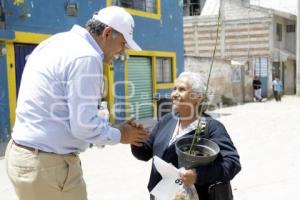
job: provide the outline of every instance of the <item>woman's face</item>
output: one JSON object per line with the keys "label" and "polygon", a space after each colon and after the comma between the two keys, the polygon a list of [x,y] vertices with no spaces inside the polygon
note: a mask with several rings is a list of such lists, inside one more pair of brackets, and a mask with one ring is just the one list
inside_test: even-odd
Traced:
{"label": "woman's face", "polygon": [[200,97],[194,94],[193,94],[191,86],[187,78],[185,77],[184,77],[179,80],[176,80],[175,82],[175,86],[171,95],[173,106],[178,113],[188,115],[186,114],[190,115],[194,114],[195,109],[197,109],[197,104],[199,103],[200,99]]}

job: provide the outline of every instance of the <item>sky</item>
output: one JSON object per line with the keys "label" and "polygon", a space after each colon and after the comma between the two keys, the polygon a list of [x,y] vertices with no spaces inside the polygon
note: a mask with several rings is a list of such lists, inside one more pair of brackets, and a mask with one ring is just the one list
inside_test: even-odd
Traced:
{"label": "sky", "polygon": [[282,11],[288,12],[293,14],[297,14],[297,1],[299,0],[251,0],[251,4],[252,4],[268,8],[272,8],[277,10]]}

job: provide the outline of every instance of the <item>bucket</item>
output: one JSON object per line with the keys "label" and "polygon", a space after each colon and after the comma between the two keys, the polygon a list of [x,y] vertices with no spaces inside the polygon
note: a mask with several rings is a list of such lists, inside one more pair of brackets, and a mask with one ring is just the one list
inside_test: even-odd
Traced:
{"label": "bucket", "polygon": [[188,154],[193,140],[193,136],[187,136],[178,139],[175,144],[176,149],[176,153],[178,157],[178,163],[179,167],[183,167],[186,169],[194,168],[194,167],[207,165],[213,162],[216,158],[220,150],[218,145],[214,142],[210,140],[202,138],[195,144],[193,150],[196,153],[192,154]]}

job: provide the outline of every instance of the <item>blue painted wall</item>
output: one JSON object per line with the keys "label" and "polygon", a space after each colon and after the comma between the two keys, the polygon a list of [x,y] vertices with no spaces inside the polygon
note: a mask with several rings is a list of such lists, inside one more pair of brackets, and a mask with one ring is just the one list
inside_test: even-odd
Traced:
{"label": "blue painted wall", "polygon": [[135,33],[135,39],[142,48],[146,50],[174,51],[177,53],[177,71],[182,71],[184,62],[183,57],[184,54],[183,49],[183,21],[181,0],[172,0],[172,2],[165,0],[161,0],[161,13],[162,15],[160,20],[156,20],[152,19],[135,16],[135,22],[136,26]]}
{"label": "blue painted wall", "polygon": [[[18,6],[13,5],[13,0],[7,1],[4,7],[7,12],[6,21],[6,29],[16,31],[32,32],[48,34],[53,34],[59,32],[68,30],[75,24],[84,25],[94,12],[106,6],[106,0],[70,0],[68,1],[78,3],[79,7],[78,17],[66,16],[64,8],[64,3],[68,0],[25,0],[25,4]],[[183,29],[182,0],[172,0],[172,2],[165,0],[161,0],[161,19],[157,20],[138,16],[134,16],[136,26],[134,36],[136,41],[144,50],[167,51],[175,51],[177,54],[177,73],[181,72],[183,69]]]}
{"label": "blue painted wall", "polygon": [[[165,0],[161,0],[161,13],[162,15],[160,20],[153,19],[136,16],[134,16],[135,24],[135,28],[134,37],[137,42],[143,50],[160,51],[167,51],[176,52],[177,58],[176,56],[177,75],[183,71],[184,66],[183,27],[182,4],[182,0],[172,0],[172,2]],[[114,62],[114,77],[115,81],[124,81],[124,72],[123,63],[119,62]],[[161,97],[170,95],[172,89],[168,89],[164,90],[158,90],[158,93]],[[119,85],[115,90],[117,95],[124,96],[124,85]],[[115,98],[115,103],[121,105],[126,102],[121,98]],[[123,118],[124,116],[124,112],[116,112],[116,116]],[[124,111],[126,106],[119,106],[120,111]]]}
{"label": "blue painted wall", "polygon": [[[84,25],[94,12],[106,6],[106,0],[70,0],[70,2],[76,2],[79,6],[78,16],[76,17],[66,16],[64,8],[64,3],[68,0],[25,0],[25,4],[18,6],[13,5],[13,0],[9,1],[5,1],[6,3],[4,7],[8,14],[6,16],[6,29],[16,31],[32,32],[48,34],[53,34],[59,32],[68,30],[75,24]],[[135,39],[142,48],[146,50],[173,51],[177,52],[177,64],[178,72],[183,71],[183,33],[182,0],[172,0],[172,2],[165,0],[161,0],[161,19],[157,20],[138,16],[134,16],[136,26],[134,35]]]}
{"label": "blue painted wall", "polygon": [[93,13],[106,6],[105,0],[70,0],[70,2],[74,2],[78,3],[79,7],[79,11],[77,17],[68,16],[65,14],[64,5],[67,0],[25,0],[25,3],[19,6],[12,5],[14,1],[10,0],[4,5],[5,9],[8,13],[6,17],[7,24],[5,28],[17,31],[32,32],[42,33],[49,34],[53,34],[59,32],[68,30],[75,24],[84,25],[88,19],[90,19]]}
{"label": "blue painted wall", "polygon": [[7,78],[6,73],[7,75],[6,66],[6,62],[4,58],[4,56],[0,56],[0,142],[4,142],[8,140],[9,135],[10,131],[9,112],[8,95],[7,82]]}
{"label": "blue painted wall", "polygon": [[114,71],[115,93],[115,97],[114,99],[115,103],[115,107],[116,123],[121,122],[117,119],[124,119],[125,117],[125,104],[124,106],[125,101],[124,96],[125,96],[124,73],[124,67],[123,62],[119,61],[115,61],[117,62],[114,62]]}
{"label": "blue painted wall", "polygon": [[[65,13],[64,5],[67,0],[25,0],[25,4],[18,6],[13,5],[13,0],[4,0],[2,4],[6,13],[5,19],[6,23],[4,30],[0,30],[9,33],[16,31],[40,33],[45,34],[55,34],[55,33],[69,30],[74,24],[78,24],[84,26],[87,20],[91,18],[92,14],[102,8],[106,7],[106,0],[70,0],[68,1],[78,3],[79,9],[77,17],[67,16]],[[176,52],[177,58],[177,75],[183,70],[184,59],[183,44],[183,27],[182,4],[182,0],[175,0],[169,1],[165,0],[161,0],[161,20],[150,19],[138,16],[133,16],[135,21],[136,26],[134,34],[134,37],[137,42],[144,50],[159,51],[167,51]],[[0,99],[0,134],[5,128],[9,128],[9,118],[7,94],[7,81],[5,68],[6,64],[4,59],[0,58],[1,69],[0,74],[0,94],[6,97]],[[124,70],[122,62],[116,62],[115,65],[114,75],[115,81],[124,81]],[[119,85],[116,89],[116,94],[120,96],[124,96],[124,85]],[[115,103],[122,103],[125,99],[115,99]],[[161,91],[162,94],[167,92]],[[119,108],[124,109],[124,107]]]}

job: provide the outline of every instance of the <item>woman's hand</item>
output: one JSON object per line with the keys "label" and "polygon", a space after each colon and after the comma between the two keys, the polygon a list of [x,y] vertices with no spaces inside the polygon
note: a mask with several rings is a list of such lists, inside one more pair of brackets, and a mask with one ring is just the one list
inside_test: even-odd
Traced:
{"label": "woman's hand", "polygon": [[185,170],[182,172],[180,172],[180,177],[185,186],[189,187],[190,186],[196,183],[197,178],[197,174],[195,169],[191,169],[189,170]]}

